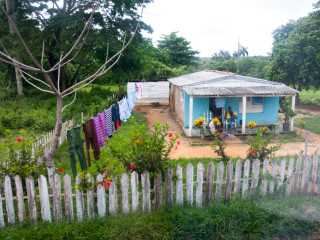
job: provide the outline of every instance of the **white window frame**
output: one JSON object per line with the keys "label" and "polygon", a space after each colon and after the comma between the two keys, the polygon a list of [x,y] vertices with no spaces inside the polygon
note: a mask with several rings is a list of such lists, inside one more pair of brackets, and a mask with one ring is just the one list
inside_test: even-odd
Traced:
{"label": "white window frame", "polygon": [[[246,97],[246,113],[260,113],[264,112],[264,97],[262,97],[262,103],[252,104],[252,97]],[[242,97],[240,97],[239,106],[239,113],[242,113]]]}

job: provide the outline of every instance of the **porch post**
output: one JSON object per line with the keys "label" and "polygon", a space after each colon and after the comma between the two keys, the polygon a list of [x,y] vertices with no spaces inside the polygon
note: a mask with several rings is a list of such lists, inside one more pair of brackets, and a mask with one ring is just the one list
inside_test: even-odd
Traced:
{"label": "porch post", "polygon": [[243,103],[242,110],[242,134],[245,134],[246,120],[246,96],[243,96],[242,99],[242,105]]}
{"label": "porch post", "polygon": [[194,96],[190,95],[189,111],[189,137],[193,136],[192,135],[192,127],[193,123],[192,125],[193,121],[192,122],[193,118],[193,97]]}
{"label": "porch post", "polygon": [[[294,96],[296,95],[292,96],[292,100],[291,107],[292,110],[295,111],[295,102],[296,96]],[[294,118],[293,116],[290,120],[290,131],[293,131],[294,129]]]}

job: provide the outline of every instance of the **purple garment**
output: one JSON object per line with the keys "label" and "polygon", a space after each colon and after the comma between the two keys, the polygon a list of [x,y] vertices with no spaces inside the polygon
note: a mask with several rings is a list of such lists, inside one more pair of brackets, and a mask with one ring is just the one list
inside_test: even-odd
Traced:
{"label": "purple garment", "polygon": [[105,116],[105,112],[102,113],[98,115],[94,118],[93,119],[94,124],[97,135],[98,143],[100,148],[103,147],[104,143],[108,141],[105,139],[109,136],[108,135],[106,127]]}

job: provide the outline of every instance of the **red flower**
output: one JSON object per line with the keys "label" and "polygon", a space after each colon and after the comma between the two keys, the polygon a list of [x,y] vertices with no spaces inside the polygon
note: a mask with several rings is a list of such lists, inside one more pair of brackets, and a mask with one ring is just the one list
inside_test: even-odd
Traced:
{"label": "red flower", "polygon": [[223,148],[222,144],[220,147]]}
{"label": "red flower", "polygon": [[137,139],[138,143],[141,143],[142,141],[142,139]]}
{"label": "red flower", "polygon": [[136,166],[134,165],[130,165],[131,170],[132,169],[135,169]]}
{"label": "red flower", "polygon": [[175,150],[177,150],[178,146],[175,146]]}
{"label": "red flower", "polygon": [[59,169],[58,171],[60,174],[63,170],[64,169]]}
{"label": "red flower", "polygon": [[252,155],[256,152],[254,150],[250,150],[250,152]]}
{"label": "red flower", "polygon": [[150,134],[150,131],[148,131],[147,134]]}
{"label": "red flower", "polygon": [[111,182],[107,181],[105,184],[106,187],[109,187],[111,184]]}
{"label": "red flower", "polygon": [[21,141],[21,138],[17,138],[17,140],[20,144]]}
{"label": "red flower", "polygon": [[169,137],[170,139],[173,135],[171,132],[169,135]]}
{"label": "red flower", "polygon": [[180,145],[180,141],[177,141],[177,145]]}

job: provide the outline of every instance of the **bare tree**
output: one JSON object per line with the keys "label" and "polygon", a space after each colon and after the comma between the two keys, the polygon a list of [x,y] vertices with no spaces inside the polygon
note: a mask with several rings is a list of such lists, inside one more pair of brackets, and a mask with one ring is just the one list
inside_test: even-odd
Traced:
{"label": "bare tree", "polygon": [[[113,55],[109,57],[109,44],[107,48],[106,57],[104,62],[93,74],[64,90],[60,90],[60,75],[61,69],[76,58],[85,43],[91,27],[94,14],[99,9],[99,4],[96,4],[91,13],[81,33],[67,53],[61,53],[59,61],[48,69],[44,69],[44,43],[42,47],[42,53],[40,61],[36,59],[29,49],[20,33],[10,17],[3,7],[0,5],[2,11],[8,19],[14,31],[28,56],[32,62],[33,66],[25,64],[19,61],[14,57],[9,55],[8,51],[3,47],[4,51],[0,51],[0,61],[10,64],[16,67],[24,80],[32,86],[43,92],[54,94],[57,100],[57,108],[56,115],[55,134],[53,144],[49,152],[43,157],[48,170],[48,176],[51,187],[54,180],[55,165],[54,158],[58,147],[58,143],[62,127],[62,112],[75,101],[77,91],[91,83],[99,77],[106,74],[118,61],[121,55],[131,42],[135,35],[138,29],[142,14],[141,10],[140,18],[130,38],[126,43],[125,36],[124,37],[123,44],[120,50]],[[74,94],[73,101],[63,107],[63,99],[71,94]],[[54,72],[58,72],[58,78],[56,84],[52,79],[52,75]],[[29,72],[41,74],[42,78],[39,78]],[[42,84],[42,86],[35,85],[35,82]],[[143,9],[144,2],[142,3],[142,11]]]}

